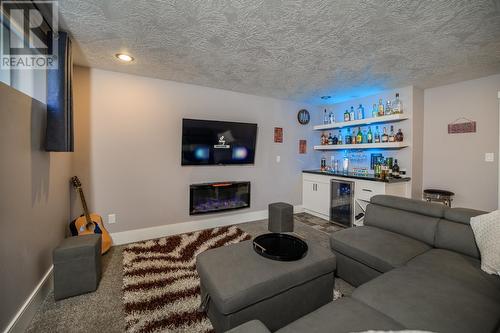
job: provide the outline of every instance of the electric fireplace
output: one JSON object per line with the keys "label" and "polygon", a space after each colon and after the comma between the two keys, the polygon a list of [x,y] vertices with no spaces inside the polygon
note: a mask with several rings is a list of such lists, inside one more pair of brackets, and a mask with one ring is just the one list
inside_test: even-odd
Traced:
{"label": "electric fireplace", "polygon": [[250,182],[220,182],[216,183],[194,184],[190,185],[190,215],[195,215],[246,208],[250,207]]}

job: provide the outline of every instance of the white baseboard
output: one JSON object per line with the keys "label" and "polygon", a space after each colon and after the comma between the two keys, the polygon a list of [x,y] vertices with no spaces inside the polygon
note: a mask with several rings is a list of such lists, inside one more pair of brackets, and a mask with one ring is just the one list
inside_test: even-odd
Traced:
{"label": "white baseboard", "polygon": [[[130,230],[121,232],[111,233],[111,237],[114,245],[119,245],[173,235],[205,229],[218,227],[266,219],[268,216],[268,210],[259,210],[261,211],[256,211],[230,215],[219,216],[207,219],[171,224],[154,227]],[[304,211],[301,205],[298,205],[294,207],[294,213],[299,213]]]}
{"label": "white baseboard", "polygon": [[53,285],[53,266],[51,266],[38,284],[11,321],[4,331],[4,333],[24,333],[28,327],[37,311],[51,290]]}

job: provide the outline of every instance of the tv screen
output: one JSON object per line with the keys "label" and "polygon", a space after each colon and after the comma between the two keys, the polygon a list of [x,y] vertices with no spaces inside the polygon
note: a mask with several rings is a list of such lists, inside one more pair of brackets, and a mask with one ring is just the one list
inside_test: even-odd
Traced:
{"label": "tv screen", "polygon": [[224,165],[253,164],[254,162],[257,131],[257,124],[233,122],[213,121],[207,120],[183,119],[182,138],[182,165]]}

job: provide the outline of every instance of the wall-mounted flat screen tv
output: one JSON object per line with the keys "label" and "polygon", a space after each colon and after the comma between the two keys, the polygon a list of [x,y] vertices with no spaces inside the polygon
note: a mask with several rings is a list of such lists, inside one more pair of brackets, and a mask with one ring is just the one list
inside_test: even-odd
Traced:
{"label": "wall-mounted flat screen tv", "polygon": [[247,123],[205,120],[189,119],[183,119],[182,124],[182,165],[227,165],[250,164],[254,164],[257,132],[257,124]]}

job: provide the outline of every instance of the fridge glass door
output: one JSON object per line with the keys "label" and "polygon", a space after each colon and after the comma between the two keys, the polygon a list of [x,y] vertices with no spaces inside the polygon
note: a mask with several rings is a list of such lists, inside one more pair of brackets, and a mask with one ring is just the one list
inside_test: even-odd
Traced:
{"label": "fridge glass door", "polygon": [[354,184],[351,182],[340,181],[332,180],[331,187],[331,210],[330,217],[333,222],[349,227],[352,226],[353,212],[353,198]]}

